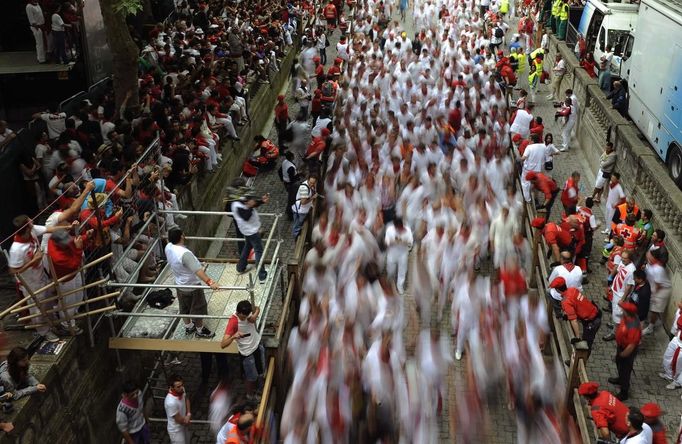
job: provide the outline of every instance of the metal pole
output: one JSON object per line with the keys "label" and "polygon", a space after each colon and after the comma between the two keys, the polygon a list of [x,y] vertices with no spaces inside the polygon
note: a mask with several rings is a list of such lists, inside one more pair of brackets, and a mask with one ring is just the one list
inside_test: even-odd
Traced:
{"label": "metal pole", "polygon": [[252,306],[255,304],[254,282],[254,281],[252,273],[249,273],[248,276],[249,283],[248,288],[250,299]]}
{"label": "metal pole", "polygon": [[[120,283],[112,281],[107,282],[107,286],[114,287],[146,288],[161,288],[192,289],[201,289],[209,291],[213,290],[209,286],[201,285],[192,285],[154,284],[132,283]],[[245,286],[221,286],[216,290],[248,290],[249,288]]]}
{"label": "metal pole", "polygon": [[[278,223],[281,214],[277,214],[274,219],[272,227],[270,229],[269,235],[268,237],[259,261],[255,269],[258,274],[263,265],[266,258],[268,249],[272,239],[273,235]],[[254,304],[253,298],[253,294],[251,294],[251,303]],[[249,273],[250,278],[252,273]]]}
{"label": "metal pole", "polygon": [[279,263],[279,258],[277,258],[275,264],[276,268],[275,275],[272,280],[270,285],[265,293],[266,297],[266,304],[264,308],[263,315],[259,317],[260,322],[259,333],[261,337],[266,324],[266,320],[272,303],[272,295],[270,294],[274,285],[276,285],[276,280],[281,272],[281,269],[278,267]]}
{"label": "metal pole", "polygon": [[133,238],[130,242],[129,246],[125,249],[121,256],[112,266],[112,271],[118,267],[122,261],[124,259],[134,246],[136,242],[143,233],[148,227],[152,220],[155,215],[156,214],[152,214],[149,218],[143,225],[138,232]]}
{"label": "metal pole", "polygon": [[[234,214],[233,212],[215,211],[203,211],[181,210],[158,210],[159,213],[166,214],[175,214],[198,215],[214,215],[229,216],[233,216]],[[276,217],[280,215],[276,213],[257,213],[263,217]]]}
{"label": "metal pole", "polygon": [[[181,318],[188,317],[188,314],[158,313],[126,312],[118,311],[114,311],[116,312],[107,313],[107,316],[124,317],[140,317],[163,318]],[[205,319],[228,319],[233,315],[191,315],[190,318]]]}
{"label": "metal pole", "polygon": [[196,236],[185,236],[185,239],[190,240],[196,240],[217,241],[226,241],[235,242],[242,241],[243,243],[244,239],[242,238],[232,238],[218,237]]}

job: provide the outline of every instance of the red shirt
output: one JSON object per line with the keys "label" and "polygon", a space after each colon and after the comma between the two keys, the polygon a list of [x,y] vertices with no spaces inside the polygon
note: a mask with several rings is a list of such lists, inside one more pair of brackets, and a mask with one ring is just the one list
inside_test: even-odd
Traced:
{"label": "red shirt", "polygon": [[575,182],[572,177],[569,177],[564,186],[561,196],[561,200],[562,204],[566,207],[577,206],[578,200],[579,190]]}
{"label": "red shirt", "polygon": [[571,245],[572,237],[570,231],[565,230],[560,227],[555,223],[548,223],[545,227],[543,233],[546,241],[548,245],[558,244],[560,248],[565,248]]}
{"label": "red shirt", "polygon": [[598,308],[576,288],[568,288],[563,294],[563,298],[561,304],[563,311],[566,313],[568,320],[576,320],[587,321],[592,320],[598,315]]}
{"label": "red shirt", "polygon": [[551,178],[542,173],[536,173],[536,178],[534,182],[534,185],[536,189],[544,194],[546,201],[549,201],[554,193],[558,191],[558,187],[555,181]]}
{"label": "red shirt", "polygon": [[281,102],[283,103],[277,105],[275,108],[275,120],[278,122],[285,122],[287,121],[289,117],[288,110],[288,106],[285,102]]}
{"label": "red shirt", "polygon": [[617,327],[615,333],[615,337],[618,347],[625,348],[629,345],[633,344],[637,346],[639,345],[641,338],[640,320],[636,317],[629,318],[623,317],[623,318]]}
{"label": "red shirt", "polygon": [[518,150],[520,155],[523,156],[525,152],[525,150],[530,143],[530,140],[528,139],[523,139],[519,145]]}
{"label": "red shirt", "polygon": [[643,233],[639,228],[625,224],[626,223],[622,223],[617,225],[614,231],[616,235],[623,238],[624,242],[624,249],[632,250],[636,248]]}
{"label": "red shirt", "polygon": [[520,268],[514,270],[510,270],[506,269],[500,269],[499,274],[499,279],[503,284],[505,296],[512,297],[522,296],[527,294],[527,289],[526,280]]}
{"label": "red shirt", "polygon": [[334,4],[330,3],[324,7],[324,17],[327,19],[332,19],[336,18],[337,12],[336,7]]}
{"label": "red shirt", "polygon": [[530,132],[532,134],[538,134],[541,140],[543,139],[544,131],[544,126],[545,125],[537,123],[534,119],[531,123]]}
{"label": "red shirt", "polygon": [[[83,250],[77,247],[72,239],[66,247],[60,247],[51,237],[48,243],[48,254],[53,263],[57,278],[60,278],[69,274],[79,269],[83,255]],[[87,237],[84,233],[82,236],[84,242],[87,241]]]}
{"label": "red shirt", "polygon": [[226,325],[225,335],[233,336],[238,330],[238,324],[239,318],[235,315],[233,315],[233,316],[229,318],[227,326]]}
{"label": "red shirt", "polygon": [[591,403],[591,411],[594,423],[599,428],[607,428],[615,434],[618,438],[622,438],[628,433],[629,429],[626,423],[626,417],[629,413],[629,408],[612,394],[607,391],[601,391]]}

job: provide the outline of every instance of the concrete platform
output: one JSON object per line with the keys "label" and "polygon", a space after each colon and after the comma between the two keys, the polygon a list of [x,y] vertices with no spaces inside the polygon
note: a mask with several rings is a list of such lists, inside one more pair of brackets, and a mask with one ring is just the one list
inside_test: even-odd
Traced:
{"label": "concrete platform", "polygon": [[[193,335],[189,336],[185,333],[184,326],[180,318],[162,317],[140,317],[130,316],[125,322],[118,336],[110,339],[109,346],[117,349],[194,352],[237,353],[236,343],[224,350],[219,347],[229,318],[235,311],[239,301],[250,298],[248,290],[205,290],[208,307],[208,315],[225,317],[220,319],[204,319],[204,325],[217,334],[212,339],[200,338]],[[221,262],[219,263],[209,263],[206,269],[207,274],[221,286],[249,287],[249,273],[238,274],[234,262]],[[263,311],[271,299],[278,273],[269,272],[265,283],[259,283],[256,274],[252,271],[252,276],[255,281],[254,294],[254,302]],[[179,314],[179,303],[177,297],[172,304],[162,309],[153,308],[148,305],[145,297],[136,304],[133,313],[156,314]],[[174,285],[174,279],[170,269],[167,265],[154,284]],[[265,321],[265,316],[260,316],[256,327],[260,329]],[[272,267],[265,265],[266,271]],[[174,288],[172,293],[177,294]]]}
{"label": "concrete platform", "polygon": [[0,75],[30,73],[69,72],[74,65],[70,64],[66,65],[49,62],[44,64],[38,64],[36,57],[35,52],[24,51],[20,52],[0,52]]}

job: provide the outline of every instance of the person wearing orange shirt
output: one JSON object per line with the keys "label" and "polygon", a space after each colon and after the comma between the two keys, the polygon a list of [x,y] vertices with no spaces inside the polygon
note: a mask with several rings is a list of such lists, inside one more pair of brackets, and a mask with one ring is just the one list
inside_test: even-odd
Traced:
{"label": "person wearing orange shirt", "polygon": [[[567,288],[565,278],[559,277],[550,282],[550,288],[554,288],[562,294],[561,307],[564,313],[564,319],[568,321],[575,336],[587,342],[590,352],[601,323],[602,313],[596,304],[584,295],[576,288]],[[581,335],[579,323],[584,327]],[[570,342],[578,342],[573,340]]]}
{"label": "person wearing orange shirt", "polygon": [[627,400],[629,396],[630,380],[632,370],[637,352],[641,339],[641,327],[639,319],[637,315],[637,307],[634,303],[628,302],[620,302],[619,305],[623,311],[623,316],[620,324],[616,327],[615,336],[617,346],[616,363],[618,373],[618,377],[611,377],[607,380],[613,384],[622,386],[617,398],[623,401]]}
{"label": "person wearing orange shirt", "polygon": [[579,189],[580,173],[575,170],[567,180],[562,191],[561,196],[561,201],[565,211],[569,211],[567,209],[576,207],[579,199]]}
{"label": "person wearing orange shirt", "polygon": [[555,180],[542,173],[531,171],[526,174],[526,180],[528,180],[533,188],[543,193],[544,197],[544,203],[535,205],[537,209],[544,208],[547,215],[551,215],[551,210],[559,190]]}
{"label": "person wearing orange shirt", "polygon": [[574,238],[569,230],[553,222],[547,223],[544,218],[536,218],[531,221],[531,225],[533,228],[540,229],[548,246],[550,247],[552,256],[555,262],[559,262],[560,258],[560,252],[563,250],[573,251]]}
{"label": "person wearing orange shirt", "polygon": [[598,437],[604,439],[610,439],[612,432],[619,440],[628,434],[629,428],[626,421],[626,418],[629,412],[629,408],[612,394],[605,390],[599,391],[599,384],[591,381],[580,385],[577,392],[586,399],[591,410],[592,418],[597,429]]}

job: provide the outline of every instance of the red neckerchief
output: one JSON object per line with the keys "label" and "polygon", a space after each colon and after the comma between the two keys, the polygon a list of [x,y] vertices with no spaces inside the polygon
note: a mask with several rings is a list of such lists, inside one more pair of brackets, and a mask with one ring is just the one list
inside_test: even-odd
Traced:
{"label": "red neckerchief", "polygon": [[170,389],[169,390],[169,394],[170,394],[178,399],[182,399],[184,394],[184,391],[183,394],[179,395],[174,392],[174,390]]}
{"label": "red neckerchief", "polygon": [[575,265],[576,264],[570,263],[566,263],[568,264],[564,264],[564,267],[570,272],[574,269]]}
{"label": "red neckerchief", "polygon": [[123,398],[122,401],[123,404],[129,407],[137,409],[139,405],[139,398],[136,398],[133,403],[133,401],[126,398]]}

